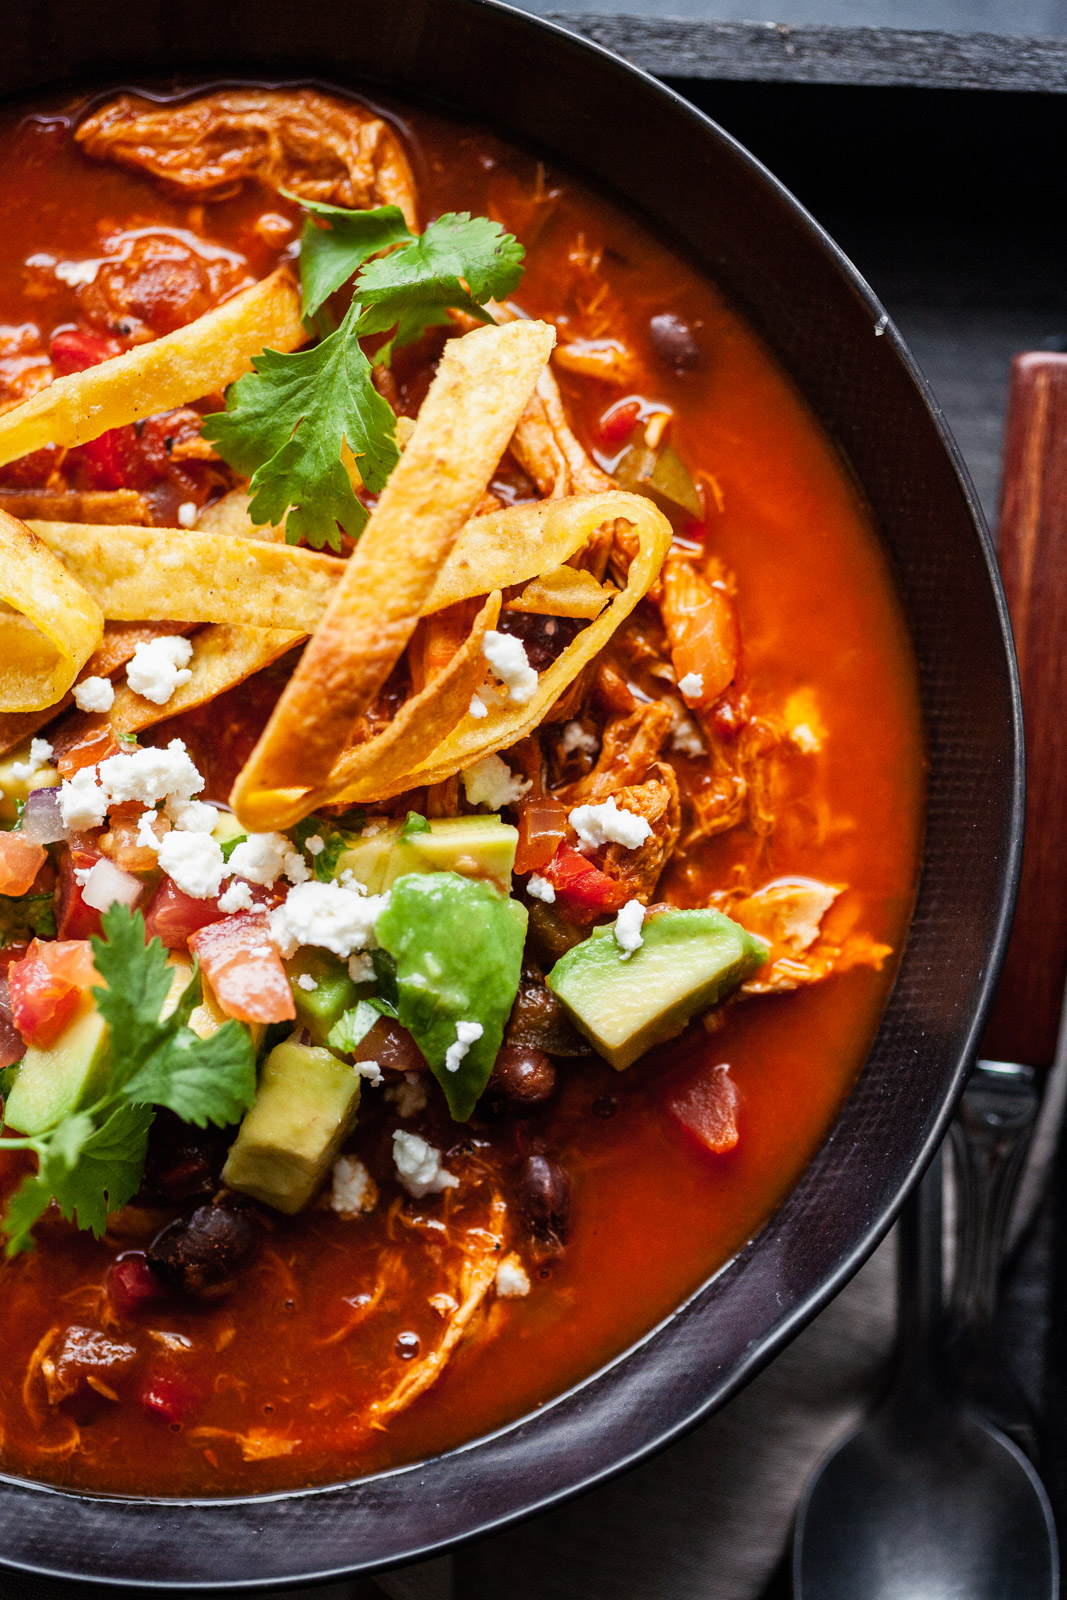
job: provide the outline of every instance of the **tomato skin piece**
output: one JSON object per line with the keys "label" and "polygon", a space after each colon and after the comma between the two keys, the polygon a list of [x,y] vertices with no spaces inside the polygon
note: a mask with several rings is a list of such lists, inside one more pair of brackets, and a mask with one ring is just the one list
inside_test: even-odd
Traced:
{"label": "tomato skin piece", "polygon": [[20,832],[4,831],[0,833],[0,894],[15,896],[26,894],[32,887],[40,869],[47,857],[44,847],[26,838]]}
{"label": "tomato skin piece", "polygon": [[219,911],[214,898],[193,898],[179,888],[170,877],[164,876],[149,903],[145,916],[146,938],[159,937],[167,949],[185,949],[192,935],[204,927],[222,920],[225,914]]}
{"label": "tomato skin piece", "polygon": [[670,1095],[667,1101],[667,1109],[680,1128],[706,1152],[721,1155],[733,1150],[739,1142],[738,1114],[740,1105],[740,1095],[726,1065],[722,1063],[692,1079],[685,1088]]}
{"label": "tomato skin piece", "polygon": [[97,849],[73,847],[61,852],[55,905],[56,909],[57,935],[60,940],[85,940],[102,934],[101,913],[84,902],[81,886],[74,875],[75,869],[83,871],[104,857]]}
{"label": "tomato skin piece", "polygon": [[642,408],[642,402],[636,398],[615,404],[599,418],[596,429],[597,442],[605,449],[616,449],[626,441],[638,421]]}
{"label": "tomato skin piece", "polygon": [[108,1269],[105,1279],[105,1284],[109,1300],[118,1316],[128,1316],[160,1300],[164,1295],[164,1288],[148,1264],[145,1251],[128,1251],[117,1258]]}
{"label": "tomato skin piece", "polygon": [[42,941],[35,939],[22,959],[8,967],[12,1019],[26,1043],[46,1048],[55,1042],[77,1009],[84,990],[101,982],[93,964],[91,945],[82,940]]}
{"label": "tomato skin piece", "polygon": [[619,910],[629,897],[629,891],[625,885],[603,873],[594,864],[568,843],[562,842],[545,868],[542,876],[557,890],[556,908],[565,919],[580,925]]}
{"label": "tomato skin piece", "polygon": [[228,916],[197,931],[189,939],[189,950],[198,958],[221,1008],[226,1015],[241,1021],[269,1023],[295,1019],[296,1013],[291,987],[279,954],[270,941],[268,919],[263,911],[250,911]]}
{"label": "tomato skin piece", "polygon": [[53,365],[59,375],[66,375],[85,370],[121,353],[122,347],[117,341],[76,329],[65,329],[56,333],[51,342],[50,354]]}

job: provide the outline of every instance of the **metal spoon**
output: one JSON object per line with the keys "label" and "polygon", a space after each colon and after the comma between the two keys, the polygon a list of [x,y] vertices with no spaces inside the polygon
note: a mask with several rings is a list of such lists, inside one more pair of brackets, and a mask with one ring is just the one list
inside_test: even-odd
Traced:
{"label": "metal spoon", "polygon": [[[1033,1466],[1018,1446],[974,1408],[949,1379],[944,1358],[942,1300],[942,1159],[940,1153],[902,1215],[900,1227],[900,1322],[897,1370],[888,1397],[861,1427],[823,1462],[808,1486],[798,1514],[793,1553],[794,1600],[1055,1600],[1059,1593],[1059,1564],[1051,1507]],[[989,1255],[973,1214],[962,1237],[965,1249]],[[995,1172],[1001,1189],[1013,1185],[1015,1173],[1001,1161]],[[980,1207],[979,1217],[1003,1217],[1003,1192],[998,1202]],[[1008,1095],[1014,1086],[1002,1078],[1001,1086]]]}

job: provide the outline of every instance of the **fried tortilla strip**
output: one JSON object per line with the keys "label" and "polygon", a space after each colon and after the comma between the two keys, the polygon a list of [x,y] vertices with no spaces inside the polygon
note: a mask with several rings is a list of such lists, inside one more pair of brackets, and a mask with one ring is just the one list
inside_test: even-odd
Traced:
{"label": "fried tortilla strip", "polygon": [[486,675],[482,646],[486,631],[495,626],[500,614],[501,591],[494,590],[479,613],[466,640],[445,667],[421,692],[411,697],[381,733],[342,756],[327,785],[301,796],[292,809],[295,822],[309,811],[329,803],[356,783],[369,780],[377,791],[383,785],[399,784],[424,753],[459,724],[469,709],[471,698]]}
{"label": "fried tortilla strip", "polygon": [[[105,622],[103,639],[100,646],[89,659],[79,675],[79,680],[92,676],[110,677],[131,659],[138,644],[164,635],[189,632],[192,627],[168,621],[133,625]],[[73,702],[69,692],[52,706],[33,712],[0,714],[0,755],[5,755],[70,707]],[[90,719],[87,714],[83,720],[88,723]]]}
{"label": "fried tortilla strip", "polygon": [[313,632],[346,568],[346,561],[317,552],[273,543],[193,530],[129,527],[95,527],[75,523],[38,522],[32,528],[74,578],[88,590],[109,620],[174,620],[285,629],[304,634]]}
{"label": "fried tortilla strip", "polygon": [[48,548],[21,522],[0,511],[0,597],[11,609],[0,614],[0,712],[36,712],[62,699],[103,637],[103,615],[89,593],[69,574]]}
{"label": "fried tortilla strip", "polygon": [[301,641],[303,634],[287,630],[216,625],[204,628],[193,638],[193,656],[189,663],[191,678],[177,689],[166,703],[160,706],[136,694],[125,684],[117,689],[108,720],[115,734],[133,733],[211,700],[272,663]]}
{"label": "fried tortilla strip", "polygon": [[24,521],[43,519],[105,525],[147,525],[152,518],[149,503],[141,493],[130,489],[107,491],[52,490],[38,489],[0,489],[0,509]]}
{"label": "fried tortilla strip", "polygon": [[635,530],[639,550],[630,567],[625,588],[540,676],[537,691],[529,701],[518,705],[510,702],[490,708],[486,717],[478,719],[467,713],[457,727],[417,766],[400,779],[383,785],[374,774],[348,785],[334,799],[346,803],[384,799],[410,788],[438,783],[493,753],[511,746],[543,722],[569,684],[600,651],[655,580],[672,541],[672,531],[666,518],[644,497],[618,492],[610,496],[577,496],[568,501],[555,503],[557,512],[580,521],[587,537],[594,535],[605,519],[603,500],[611,499],[610,516],[625,519]]}
{"label": "fried tortilla strip", "polygon": [[248,763],[238,777],[231,801],[245,825],[256,830],[277,826],[277,818],[291,812],[290,800],[313,785],[326,783],[356,721],[372,703],[414,631],[441,565],[481,498],[550,353],[555,333],[541,322],[486,327],[448,342],[404,453],[386,485],[319,626]]}
{"label": "fried tortilla strip", "polygon": [[582,568],[560,566],[537,577],[506,605],[507,610],[561,617],[595,619],[616,591],[612,588],[601,585],[590,572]]}
{"label": "fried tortilla strip", "polygon": [[269,276],[188,325],[85,370],[55,379],[52,384],[0,417],[0,466],[47,445],[73,447],[89,442],[106,431],[181,405],[227,386],[250,369],[251,360],[266,348],[291,351],[307,340],[300,318],[300,294],[291,270],[284,265]]}
{"label": "fried tortilla strip", "polygon": [[[572,502],[547,501],[511,507],[473,517],[463,529],[435,581],[422,611],[427,616],[453,603],[548,574],[568,561],[587,541],[590,522],[573,516],[569,508]],[[617,496],[613,494],[595,497],[601,520],[612,520]],[[597,610],[603,609],[604,595]],[[592,496],[586,503],[593,508]]]}
{"label": "fried tortilla strip", "polygon": [[267,524],[254,524],[247,512],[251,497],[244,489],[234,489],[204,508],[197,520],[198,531],[285,544],[285,528]]}

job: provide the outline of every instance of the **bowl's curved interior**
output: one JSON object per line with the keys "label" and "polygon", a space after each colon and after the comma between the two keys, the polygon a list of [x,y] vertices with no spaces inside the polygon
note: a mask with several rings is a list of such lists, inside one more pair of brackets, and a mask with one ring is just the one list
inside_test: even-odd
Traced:
{"label": "bowl's curved interior", "polygon": [[402,1562],[530,1511],[620,1468],[662,1443],[728,1397],[835,1291],[883,1233],[947,1121],[995,979],[1010,911],[1021,838],[1021,727],[1009,632],[991,550],[960,461],[915,366],[869,290],[807,215],[744,150],[668,91],[590,46],[484,0],[309,0],[299,9],[234,0],[223,8],[204,0],[108,0],[73,10],[60,0],[9,0],[0,89],[10,94],[77,81],[127,82],[180,70],[201,78],[320,79],[355,88],[375,85],[472,116],[570,166],[638,211],[714,278],[762,334],[852,466],[888,550],[919,664],[930,770],[925,861],[908,945],[877,1041],[829,1139],[781,1210],[750,1246],[639,1346],[539,1413],[443,1457],[345,1486],[228,1502],[132,1502],[71,1495],[10,1480],[0,1482],[0,1559],[11,1566],[120,1584],[236,1588]]}

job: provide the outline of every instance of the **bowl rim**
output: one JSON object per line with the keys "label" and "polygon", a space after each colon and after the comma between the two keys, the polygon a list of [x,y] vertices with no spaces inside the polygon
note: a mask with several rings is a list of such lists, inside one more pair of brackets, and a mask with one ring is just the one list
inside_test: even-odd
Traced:
{"label": "bowl rim", "polygon": [[[770,193],[817,245],[864,307],[913,385],[952,469],[972,526],[1003,646],[1010,711],[1008,739],[1012,751],[997,908],[964,1038],[906,1176],[892,1199],[853,1241],[834,1267],[779,1320],[752,1341],[743,1357],[702,1398],[627,1450],[562,1486],[554,1486],[456,1533],[419,1539],[387,1555],[325,1567],[303,1564],[278,1574],[178,1579],[81,1570],[0,1552],[0,1570],[124,1589],[193,1593],[252,1592],[267,1587],[322,1583],[424,1561],[535,1515],[602,1484],[669,1446],[735,1395],[837,1295],[888,1232],[942,1140],[978,1046],[1010,934],[1022,854],[1025,777],[1021,696],[1010,621],[992,540],[965,463],[927,379],[874,291],[835,240],[780,180],[738,140],[668,84],[597,43],[544,16],[526,12],[502,0],[450,0],[455,9],[501,15],[520,30],[552,34],[559,50],[596,61],[624,87],[636,80],[670,107],[698,139],[710,139],[725,147],[753,181]],[[712,1287],[742,1270],[758,1242],[776,1225],[777,1211],[742,1249],[636,1341],[537,1409],[439,1454],[363,1476],[315,1486],[230,1496],[139,1497],[71,1490],[0,1472],[0,1504],[13,1493],[25,1514],[32,1499],[101,1508],[124,1519],[140,1514],[180,1518],[196,1509],[266,1516],[270,1507],[320,1503],[356,1493],[367,1495],[384,1483],[426,1476],[441,1465],[471,1457],[560,1412],[646,1351],[698,1308]],[[189,79],[204,87],[226,84],[313,84],[356,95],[386,88],[372,73],[341,72],[336,76],[188,70]],[[460,106],[389,85],[388,92],[462,116]],[[810,1172],[832,1140],[854,1086],[808,1166]],[[49,92],[53,79],[3,98],[4,104]],[[128,70],[115,76],[112,93],[137,81]],[[606,187],[590,177],[584,181],[600,193]],[[571,158],[574,171],[582,175],[581,159]]]}

